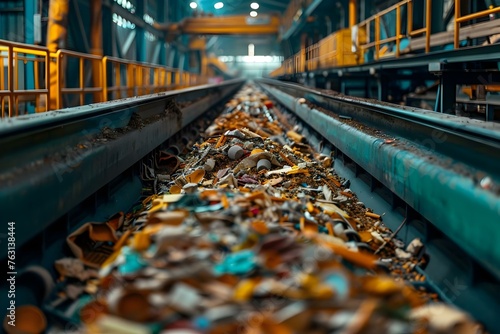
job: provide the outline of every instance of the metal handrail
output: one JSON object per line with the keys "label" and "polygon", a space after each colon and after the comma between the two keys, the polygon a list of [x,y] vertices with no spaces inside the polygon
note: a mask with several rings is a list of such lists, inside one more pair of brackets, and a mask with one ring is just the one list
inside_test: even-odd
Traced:
{"label": "metal handrail", "polygon": [[[103,85],[103,97],[107,102],[109,93],[113,92],[115,98],[129,97],[138,95],[142,95],[180,87],[182,83],[178,80],[182,77],[175,75],[180,70],[165,66],[135,61],[129,61],[114,57],[104,56],[102,60],[104,72]],[[114,74],[113,78],[108,78],[108,69]],[[122,69],[128,74],[123,79],[122,77]],[[124,79],[125,84],[121,84]]]}
{"label": "metal handrail", "polygon": [[[8,116],[11,117],[18,114],[18,109],[19,97],[24,96],[33,96],[37,102],[37,106],[41,108],[42,103],[40,103],[41,96],[45,95],[48,101],[50,97],[49,70],[47,65],[45,69],[45,88],[40,88],[40,80],[35,80],[35,89],[19,89],[18,71],[17,70],[19,61],[28,62],[33,62],[36,75],[38,75],[38,63],[41,62],[49,63],[49,52],[47,48],[2,40],[0,40],[0,59],[2,59],[2,63],[0,67],[0,99],[1,117],[5,117],[5,98],[8,98]],[[7,57],[7,75],[5,73],[3,61]],[[45,102],[45,111],[48,111],[48,106]],[[7,76],[7,84],[5,88],[5,80]],[[8,57],[3,56],[5,51]],[[26,56],[18,56],[22,54]]]}
{"label": "metal handrail", "polygon": [[[358,24],[359,30],[365,28],[366,41],[362,41],[359,37],[356,42],[356,45],[361,54],[361,59],[364,52],[369,49],[375,48],[375,59],[380,59],[382,47],[381,46],[385,44],[395,42],[396,44],[396,57],[400,57],[401,53],[400,47],[401,39],[425,34],[426,41],[425,52],[430,53],[432,12],[431,10],[432,0],[426,0],[426,8],[425,27],[417,29],[413,28],[413,10],[414,0],[403,0],[377,13]],[[325,55],[320,53],[319,50],[323,44],[329,42],[327,41],[340,31],[336,31],[321,40],[317,43],[306,48],[306,52],[309,56],[305,62],[308,69],[316,69],[321,66],[321,59],[326,59]],[[394,35],[383,39],[381,37],[381,19],[392,12],[396,10],[396,30]],[[299,56],[301,51],[290,57],[284,61],[282,65],[286,74],[290,74],[290,68],[295,68],[294,59],[302,59]],[[404,6],[407,6],[407,31],[404,35],[402,32],[402,18],[401,11]],[[375,41],[370,41],[370,30],[373,23],[375,30]],[[289,5],[289,11],[292,7],[296,10],[295,4],[301,2],[298,0]],[[336,51],[328,51],[329,56]]]}
{"label": "metal handrail", "polygon": [[[398,3],[397,3],[359,23],[357,27],[366,29],[367,42],[362,44],[358,40],[358,48],[364,51],[371,48],[375,47],[375,59],[380,59],[380,54],[381,46],[388,43],[396,42],[396,58],[400,57],[401,54],[400,45],[402,39],[422,34],[425,34],[426,40],[425,53],[430,52],[431,34],[432,10],[431,12],[432,0],[426,0],[426,4],[425,27],[420,29],[413,29],[413,10],[414,0],[404,0]],[[381,39],[380,21],[384,16],[393,13],[391,12],[396,11],[396,30],[394,36]],[[406,34],[401,34],[402,26],[402,19],[401,10],[405,5],[407,8],[407,30]],[[375,25],[375,41],[370,41],[370,26],[373,22]]]}
{"label": "metal handrail", "polygon": [[[0,40],[0,97],[1,117],[5,117],[7,109],[9,117],[18,115],[18,109],[19,98],[23,97],[36,101],[36,112],[65,108],[64,95],[77,95],[79,104],[82,105],[86,103],[85,98],[88,94],[92,94],[92,102],[101,102],[110,100],[109,92],[113,92],[113,98],[118,98],[142,95],[207,83],[207,79],[200,75],[160,65],[122,59],[114,57],[94,55],[61,49],[54,53],[49,52],[48,48],[39,46]],[[34,89],[19,89],[19,73],[18,64],[20,62],[34,62]],[[65,64],[69,58],[76,58],[78,62],[78,87],[67,87],[65,81],[67,70]],[[44,78],[40,81],[39,74],[40,63],[44,63]],[[110,84],[108,76],[108,68],[114,73],[114,84]],[[93,83],[88,83],[87,73],[91,73],[94,77]],[[123,67],[127,74],[123,77],[127,84],[123,85],[121,75]],[[4,69],[3,62],[7,58],[7,70]],[[42,104],[42,98],[46,96],[46,101]]]}
{"label": "metal handrail", "polygon": [[499,6],[478,12],[470,14],[463,16],[461,16],[460,0],[455,0],[455,13],[454,36],[454,47],[455,49],[459,48],[460,38],[460,23],[466,22],[494,14],[500,13],[500,6]]}
{"label": "metal handrail", "polygon": [[[102,93],[103,89],[102,84],[102,75],[103,71],[102,64],[102,56],[93,55],[67,50],[60,49],[55,53],[50,54],[51,58],[56,60],[57,67],[56,71],[58,80],[57,79],[56,100],[56,108],[60,109],[64,107],[63,100],[63,95],[78,94],[79,96],[79,101],[80,105],[85,105],[85,95],[88,93],[101,93],[99,94],[95,94],[93,102],[102,102]],[[70,57],[78,59],[78,88],[71,88],[66,86],[64,63]],[[101,83],[96,87],[87,85],[85,75],[87,67],[85,66],[86,61],[89,61],[92,69],[92,75],[98,76],[98,80],[95,81]],[[97,65],[97,70],[93,67]]]}

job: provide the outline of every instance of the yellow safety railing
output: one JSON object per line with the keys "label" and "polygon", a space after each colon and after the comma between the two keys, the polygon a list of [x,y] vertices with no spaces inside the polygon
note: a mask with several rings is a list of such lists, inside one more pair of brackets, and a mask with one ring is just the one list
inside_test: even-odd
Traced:
{"label": "yellow safety railing", "polygon": [[[364,63],[364,55],[369,49],[374,49],[374,58],[378,61],[387,51],[390,44],[395,44],[395,51],[393,55],[397,57],[401,57],[401,41],[406,38],[411,38],[422,36],[425,40],[425,53],[430,52],[431,44],[432,0],[425,0],[425,16],[421,27],[414,28],[414,7],[417,0],[403,0],[359,23],[354,29],[358,29],[355,43],[357,50],[356,63],[352,62],[352,56],[346,47],[345,42],[349,36],[339,34],[347,29],[337,31],[305,49],[305,67],[303,59],[300,55],[303,50],[285,60],[280,68],[272,72],[270,76],[279,75],[290,75],[301,72],[340,66],[346,66]],[[500,13],[500,6],[467,15],[461,16],[460,0],[455,0],[454,47],[459,48],[461,24],[467,22]],[[292,0],[285,14],[284,24],[287,28],[300,11],[300,6],[304,7],[308,0]],[[396,22],[394,31],[386,33],[389,37],[383,38],[381,29],[383,20],[390,15],[394,15]],[[406,19],[406,30],[404,24],[404,19]],[[335,36],[339,38],[335,44]],[[406,9],[406,15],[403,14]]]}
{"label": "yellow safety railing", "polygon": [[307,70],[311,71],[315,70],[319,68],[320,47],[319,43],[316,43],[306,48],[306,62]]}
{"label": "yellow safety railing", "polygon": [[455,15],[454,38],[454,48],[459,48],[460,36],[460,27],[462,23],[489,16],[489,15],[494,14],[500,13],[500,6],[495,7],[490,9],[478,12],[463,16],[461,16],[461,11],[460,0],[455,0]]}
{"label": "yellow safety railing", "polygon": [[[351,30],[347,28],[338,31],[324,38],[318,42],[306,48],[306,70],[315,70],[319,68],[328,68],[340,66],[349,66],[358,64],[359,57],[356,53],[352,51],[352,47]],[[362,36],[365,33],[361,33]]]}
{"label": "yellow safety railing", "polygon": [[295,73],[299,73],[304,71],[305,63],[305,50],[302,50],[295,54],[294,64],[295,68],[294,66]]}
{"label": "yellow safety railing", "polygon": [[[94,103],[103,101],[103,89],[102,80],[103,74],[102,61],[102,57],[61,49],[55,53],[51,53],[51,59],[55,60],[57,68],[56,72],[57,80],[55,97],[55,109],[59,109],[70,106],[83,105],[89,100]],[[78,87],[67,87],[68,82],[67,78],[75,76],[74,68],[70,65],[71,60],[75,62],[78,69]],[[78,103],[74,104],[64,103],[64,97],[70,95],[78,95]],[[92,98],[87,100],[86,97],[88,94],[92,94]],[[99,86],[93,86],[94,82],[99,82]],[[97,78],[91,77],[96,75]]]}
{"label": "yellow safety railing", "polygon": [[190,86],[195,86],[205,84],[209,83],[208,82],[208,80],[206,76],[199,75],[194,73],[190,73]]}
{"label": "yellow safety railing", "polygon": [[[143,95],[168,90],[203,84],[207,82],[207,78],[190,72],[184,72],[165,66],[138,62],[111,57],[92,55],[66,50],[59,50],[55,53],[50,53],[46,47],[37,46],[0,40],[0,107],[1,117],[20,115],[20,103],[27,105],[34,103],[36,112],[52,110],[72,106],[107,101],[127,97]],[[33,66],[34,77],[33,82],[33,87],[26,87],[25,80],[26,74],[33,72],[28,70],[28,66]]]}
{"label": "yellow safety railing", "polygon": [[294,64],[293,66],[294,61],[293,57],[286,59],[283,64],[284,64],[285,72],[287,74],[294,74]]}
{"label": "yellow safety railing", "polygon": [[[36,107],[36,111],[48,111],[48,101],[50,97],[49,70],[47,65],[49,62],[49,51],[45,48],[0,40],[0,95],[1,117],[5,117],[6,112],[9,117],[18,115],[19,111],[19,103],[35,102]],[[24,73],[31,62],[35,75],[33,88],[26,88],[24,81]]]}
{"label": "yellow safety railing", "polygon": [[181,87],[181,82],[176,81],[178,70],[164,66],[126,60],[118,58],[106,56],[102,58],[103,72],[103,94],[105,101],[109,100],[148,94],[149,94]]}
{"label": "yellow safety railing", "polygon": [[[384,52],[382,46],[395,42],[396,46],[395,56],[399,57],[401,53],[400,44],[402,39],[421,35],[425,35],[426,40],[425,53],[430,51],[431,28],[432,14],[431,10],[432,0],[426,0],[426,12],[425,16],[424,27],[419,29],[414,29],[413,18],[413,12],[414,0],[404,0],[374,15],[358,24],[359,31],[365,30],[365,39],[358,38],[357,45],[363,55],[368,49],[375,48],[374,59],[380,59]],[[383,16],[392,15],[395,11],[396,23],[395,32],[388,32],[388,38],[381,38],[381,23]],[[406,16],[407,26],[406,33],[402,34],[402,23],[403,17],[402,12],[406,6],[407,18]],[[374,30],[374,40],[371,39],[371,34],[373,28]]]}

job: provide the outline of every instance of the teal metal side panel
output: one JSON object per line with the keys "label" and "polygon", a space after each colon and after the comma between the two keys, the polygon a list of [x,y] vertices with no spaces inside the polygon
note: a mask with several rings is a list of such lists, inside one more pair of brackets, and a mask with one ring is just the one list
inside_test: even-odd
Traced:
{"label": "teal metal side panel", "polygon": [[452,167],[444,167],[442,163],[448,158],[434,154],[431,158],[425,150],[414,146],[409,151],[407,145],[389,145],[382,139],[366,134],[355,128],[338,121],[319,111],[298,103],[295,99],[273,88],[268,87],[269,91],[297,115],[313,128],[415,209],[496,276],[500,278],[500,228],[500,198],[490,191],[480,188],[472,179],[461,174]]}

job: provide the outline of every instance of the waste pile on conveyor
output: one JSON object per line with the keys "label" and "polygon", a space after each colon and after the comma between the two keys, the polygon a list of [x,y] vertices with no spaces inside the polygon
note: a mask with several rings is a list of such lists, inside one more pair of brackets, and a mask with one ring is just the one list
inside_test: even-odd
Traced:
{"label": "waste pile on conveyor", "polygon": [[154,188],[163,190],[144,199],[132,212],[118,214],[105,223],[87,223],[69,236],[67,242],[76,257],[59,259],[55,265],[61,279],[46,309],[53,319],[77,324],[90,333],[407,333],[476,333],[479,327],[467,314],[439,301],[438,295],[426,289],[425,277],[417,269],[428,261],[423,244],[417,239],[406,245],[392,236],[392,232],[383,224],[381,216],[366,208],[348,187],[349,183],[335,174],[330,156],[315,153],[304,138],[264,94],[252,86],[246,86],[227,104],[226,109],[188,151],[161,151],[156,155],[155,168],[147,172],[155,182]]}

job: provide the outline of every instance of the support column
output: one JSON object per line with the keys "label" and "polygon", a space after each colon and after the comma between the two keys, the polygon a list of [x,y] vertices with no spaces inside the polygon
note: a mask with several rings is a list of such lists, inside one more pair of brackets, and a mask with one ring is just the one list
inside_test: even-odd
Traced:
{"label": "support column", "polygon": [[449,75],[448,77],[444,72],[441,77],[440,87],[439,91],[441,92],[439,97],[440,101],[440,106],[439,111],[442,113],[455,114],[456,98],[456,83]]}
{"label": "support column", "polygon": [[[90,53],[96,55],[103,56],[103,31],[102,4],[102,0],[91,0],[90,5],[90,12],[91,30]],[[99,87],[103,84],[101,72],[102,62],[92,61],[92,75],[93,87]],[[93,94],[93,102],[99,102],[103,101],[102,93],[97,93],[97,92]]]}
{"label": "support column", "polygon": [[387,78],[383,78],[385,77],[380,73],[379,75],[378,73],[377,84],[377,99],[380,101],[387,101],[388,93],[388,91]]}
{"label": "support column", "polygon": [[[57,50],[65,47],[66,43],[68,20],[69,4],[69,0],[50,0],[49,7],[49,13],[47,35],[47,47],[50,52],[57,52]],[[64,77],[58,78],[58,74],[57,63],[53,62],[50,62],[50,94],[49,109],[57,109],[57,102],[59,91],[58,83],[64,81]]]}
{"label": "support column", "polygon": [[357,22],[357,10],[358,12],[357,4],[357,0],[349,0],[349,27],[352,28]]}
{"label": "support column", "polygon": [[[145,34],[146,30],[144,29],[143,24],[136,24],[136,60],[139,61],[143,61],[143,62],[147,60],[146,49]],[[145,12],[145,5],[143,0],[137,0],[136,8],[136,12],[134,15],[138,17],[142,20],[143,16]]]}

